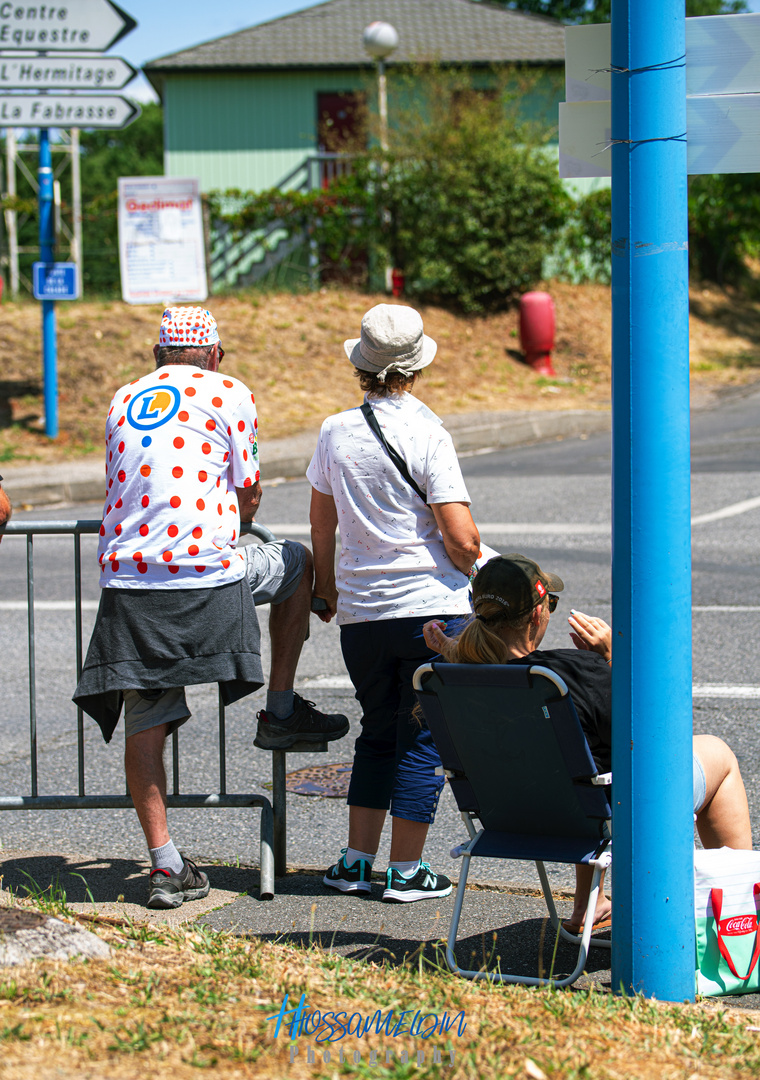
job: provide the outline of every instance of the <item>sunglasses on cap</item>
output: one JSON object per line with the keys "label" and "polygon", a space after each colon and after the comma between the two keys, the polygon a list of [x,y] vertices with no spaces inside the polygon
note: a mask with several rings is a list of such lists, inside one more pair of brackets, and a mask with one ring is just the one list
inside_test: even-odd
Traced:
{"label": "sunglasses on cap", "polygon": [[225,355],[225,351],[222,346],[220,340],[218,343],[218,362],[220,365]]}
{"label": "sunglasses on cap", "polygon": [[558,604],[559,600],[559,596],[555,594],[548,594],[549,608],[550,613],[554,612]]}

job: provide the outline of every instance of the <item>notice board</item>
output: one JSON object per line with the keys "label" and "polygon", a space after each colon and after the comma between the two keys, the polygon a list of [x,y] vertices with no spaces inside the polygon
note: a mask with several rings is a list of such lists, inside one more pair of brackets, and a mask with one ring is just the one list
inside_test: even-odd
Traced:
{"label": "notice board", "polygon": [[202,210],[198,178],[146,177],[125,177],[118,180],[118,221],[120,264],[123,300],[132,304],[162,304],[178,302],[205,301],[208,295]]}

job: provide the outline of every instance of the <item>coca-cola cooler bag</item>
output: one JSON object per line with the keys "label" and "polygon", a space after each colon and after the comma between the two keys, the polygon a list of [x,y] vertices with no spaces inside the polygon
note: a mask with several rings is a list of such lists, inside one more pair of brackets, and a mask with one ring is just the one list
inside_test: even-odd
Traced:
{"label": "coca-cola cooler bag", "polygon": [[695,889],[697,993],[708,996],[757,992],[760,988],[758,918],[758,904],[760,900],[760,852],[724,848],[695,851]]}

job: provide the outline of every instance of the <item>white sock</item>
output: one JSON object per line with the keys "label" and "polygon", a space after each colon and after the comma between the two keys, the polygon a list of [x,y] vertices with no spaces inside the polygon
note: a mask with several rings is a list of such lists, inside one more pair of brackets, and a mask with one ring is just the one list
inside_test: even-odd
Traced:
{"label": "white sock", "polygon": [[393,861],[389,862],[389,868],[397,870],[404,878],[408,879],[413,877],[419,868],[420,864],[420,859],[408,861]]}
{"label": "white sock", "polygon": [[172,873],[179,874],[183,866],[183,859],[173,843],[171,839],[162,847],[149,849],[152,870],[158,868],[171,870]]}
{"label": "white sock", "polygon": [[345,856],[345,863],[346,867],[350,867],[358,860],[365,860],[372,866],[377,854],[371,854],[349,847],[348,846]]}

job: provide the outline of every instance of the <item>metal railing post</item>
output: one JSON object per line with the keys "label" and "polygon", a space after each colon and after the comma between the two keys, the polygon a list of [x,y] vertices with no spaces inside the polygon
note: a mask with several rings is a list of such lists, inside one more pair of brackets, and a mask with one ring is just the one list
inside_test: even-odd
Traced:
{"label": "metal railing post", "polygon": [[286,855],[286,751],[274,749],[272,753],[272,803],[274,818],[274,857],[275,875],[279,877],[285,875],[287,870]]}

